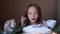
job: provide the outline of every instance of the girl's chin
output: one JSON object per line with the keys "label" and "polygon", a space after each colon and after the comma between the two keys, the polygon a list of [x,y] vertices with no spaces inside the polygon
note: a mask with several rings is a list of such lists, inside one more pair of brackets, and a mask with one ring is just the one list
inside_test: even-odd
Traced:
{"label": "girl's chin", "polygon": [[33,23],[35,23],[35,21],[30,21]]}
{"label": "girl's chin", "polygon": [[35,23],[36,21],[37,20],[32,20],[29,22]]}
{"label": "girl's chin", "polygon": [[35,23],[35,21],[31,21],[31,23]]}

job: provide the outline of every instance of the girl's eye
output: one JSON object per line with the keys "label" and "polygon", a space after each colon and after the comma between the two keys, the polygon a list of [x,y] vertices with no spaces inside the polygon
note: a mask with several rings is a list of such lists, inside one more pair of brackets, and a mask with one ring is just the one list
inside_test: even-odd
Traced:
{"label": "girl's eye", "polygon": [[39,13],[34,13],[37,14]]}
{"label": "girl's eye", "polygon": [[33,13],[28,13],[31,14]]}

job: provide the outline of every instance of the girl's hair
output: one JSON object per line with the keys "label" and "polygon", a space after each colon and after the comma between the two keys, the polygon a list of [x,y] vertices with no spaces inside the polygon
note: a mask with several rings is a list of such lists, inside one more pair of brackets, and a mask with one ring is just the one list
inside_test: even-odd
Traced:
{"label": "girl's hair", "polygon": [[28,18],[28,9],[32,6],[35,7],[38,13],[37,23],[35,24],[38,24],[42,22],[41,10],[41,8],[36,4],[30,4],[27,8],[26,12],[25,13],[24,17],[26,17],[27,19],[25,22],[25,26],[30,25],[31,24]]}

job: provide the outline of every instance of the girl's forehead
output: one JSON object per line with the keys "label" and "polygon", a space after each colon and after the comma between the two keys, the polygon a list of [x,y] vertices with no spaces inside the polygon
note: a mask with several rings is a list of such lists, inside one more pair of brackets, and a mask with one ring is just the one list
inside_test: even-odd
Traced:
{"label": "girl's forehead", "polygon": [[29,7],[28,12],[37,12],[37,10],[34,6],[30,6],[32,7]]}
{"label": "girl's forehead", "polygon": [[36,7],[34,6],[30,6],[29,9],[36,9]]}

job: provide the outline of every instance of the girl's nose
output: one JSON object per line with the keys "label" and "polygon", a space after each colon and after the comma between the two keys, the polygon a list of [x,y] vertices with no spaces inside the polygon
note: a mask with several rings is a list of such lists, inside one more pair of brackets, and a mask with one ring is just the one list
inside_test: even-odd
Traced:
{"label": "girl's nose", "polygon": [[34,17],[35,17],[35,14],[31,15]]}

